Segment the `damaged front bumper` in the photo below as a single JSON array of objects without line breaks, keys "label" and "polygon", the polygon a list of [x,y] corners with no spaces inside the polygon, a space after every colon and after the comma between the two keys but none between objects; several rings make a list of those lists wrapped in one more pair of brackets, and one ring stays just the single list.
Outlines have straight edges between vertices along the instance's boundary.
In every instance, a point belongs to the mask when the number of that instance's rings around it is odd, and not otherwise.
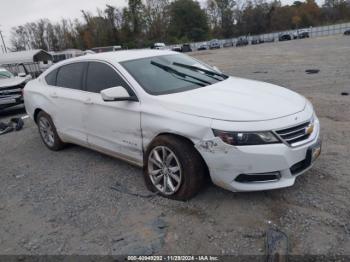
[{"label": "damaged front bumper", "polygon": [[7,108],[21,104],[23,104],[23,96],[21,95],[16,95],[12,96],[1,96],[0,99],[0,109],[4,109]]},{"label": "damaged front bumper", "polygon": [[318,156],[320,155],[321,145],[319,126],[318,124],[314,133],[312,139],[305,144],[297,147],[291,147],[283,143],[251,146],[232,146],[225,143],[218,137],[198,143],[196,147],[207,164],[213,183],[219,186],[234,192],[241,191],[256,191],[276,189],[292,186],[295,182],[296,177],[304,173],[311,168]]},{"label": "damaged front bumper", "polygon": [[0,110],[3,109],[15,106],[24,103],[23,97],[23,93],[22,92],[25,85],[27,81],[26,79],[21,79],[13,78],[14,83],[9,85],[5,85],[3,84],[0,88]]}]

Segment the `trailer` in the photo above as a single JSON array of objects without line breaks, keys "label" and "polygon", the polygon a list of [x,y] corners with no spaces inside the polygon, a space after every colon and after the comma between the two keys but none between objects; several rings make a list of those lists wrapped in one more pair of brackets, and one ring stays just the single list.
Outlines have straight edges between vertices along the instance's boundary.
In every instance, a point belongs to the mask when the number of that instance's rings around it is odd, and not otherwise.
[{"label": "trailer", "polygon": [[31,50],[15,52],[12,52],[0,55],[0,66],[5,68],[9,71],[15,75],[31,75],[33,79],[37,77],[52,65],[53,58],[51,54],[43,50],[38,49],[36,50]]},{"label": "trailer", "polygon": [[50,53],[53,57],[53,63],[57,63],[64,60],[68,59],[85,55],[85,52],[81,50],[77,49],[66,49],[66,50],[55,52],[50,52]]}]

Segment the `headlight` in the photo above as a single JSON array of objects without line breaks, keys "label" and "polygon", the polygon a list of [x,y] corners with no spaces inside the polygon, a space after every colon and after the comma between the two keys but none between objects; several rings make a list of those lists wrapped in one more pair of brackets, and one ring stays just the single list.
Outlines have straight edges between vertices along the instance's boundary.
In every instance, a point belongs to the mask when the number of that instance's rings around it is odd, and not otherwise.
[{"label": "headlight", "polygon": [[221,138],[222,141],[228,144],[238,146],[255,145],[268,144],[281,143],[281,141],[271,132],[231,132],[227,131],[213,130],[215,136]]}]

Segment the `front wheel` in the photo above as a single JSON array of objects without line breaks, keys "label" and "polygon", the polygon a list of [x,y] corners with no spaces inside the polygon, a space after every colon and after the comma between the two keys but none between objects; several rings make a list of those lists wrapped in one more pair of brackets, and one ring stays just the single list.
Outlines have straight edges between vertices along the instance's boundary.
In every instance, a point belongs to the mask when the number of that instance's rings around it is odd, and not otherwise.
[{"label": "front wheel", "polygon": [[156,192],[165,197],[177,200],[187,200],[197,194],[203,185],[205,173],[205,165],[199,154],[190,142],[175,136],[160,136],[150,145],[145,155],[145,161],[144,174],[146,185],[151,191]]}]

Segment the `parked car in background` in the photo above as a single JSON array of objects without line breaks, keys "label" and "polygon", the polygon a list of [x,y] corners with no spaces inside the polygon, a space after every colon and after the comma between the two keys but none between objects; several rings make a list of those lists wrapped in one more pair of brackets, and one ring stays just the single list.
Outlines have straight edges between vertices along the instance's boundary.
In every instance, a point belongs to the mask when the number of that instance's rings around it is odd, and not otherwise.
[{"label": "parked car in background", "polygon": [[186,43],[187,44],[183,44],[181,47],[181,52],[192,52],[192,50],[191,45]]},{"label": "parked car in background", "polygon": [[304,97],[292,91],[272,84],[242,79],[228,76],[201,62],[186,55],[170,51],[139,50],[90,55],[64,61],[52,67],[37,79],[29,82],[24,89],[24,98],[27,114],[38,124],[38,130],[44,144],[51,150],[59,150],[64,148],[65,143],[75,143],[125,160],[143,168],[146,185],[152,191],[163,196],[179,200],[188,200],[201,189],[207,175],[217,185],[232,191],[252,191],[274,189],[292,186],[298,176],[309,170],[321,152],[320,125],[311,103]]},{"label": "parked car in background", "polygon": [[173,51],[178,52],[182,52],[182,47],[179,45],[175,45],[177,46],[174,46],[170,49]]},{"label": "parked car in background", "polygon": [[0,110],[7,108],[8,108],[21,104],[23,104],[23,99],[22,90],[27,82],[32,78],[22,73],[21,73],[17,76],[14,75],[10,72],[4,68],[0,68]]},{"label": "parked car in background", "polygon": [[209,49],[219,49],[221,48],[220,41],[218,39],[214,39],[210,41],[209,45]]},{"label": "parked car in background", "polygon": [[263,38],[265,44],[266,43],[270,43],[275,42],[275,38],[272,36],[268,37],[270,36],[266,37]]},{"label": "parked car in background", "polygon": [[350,29],[349,29],[345,31],[344,34],[345,35],[350,35]]},{"label": "parked car in background", "polygon": [[264,40],[262,38],[258,37],[253,37],[252,41],[251,42],[252,45],[255,45],[264,43]]},{"label": "parked car in background", "polygon": [[155,49],[160,50],[167,48],[166,47],[165,43],[155,43],[151,45],[151,49]]},{"label": "parked car in background", "polygon": [[236,43],[236,47],[238,47],[245,46],[249,44],[249,42],[247,38],[248,37],[239,37]]},{"label": "parked car in background", "polygon": [[207,50],[209,49],[208,45],[206,44],[201,44],[197,49],[198,51]]},{"label": "parked car in background", "polygon": [[233,47],[234,46],[234,42],[232,40],[228,40],[224,42],[223,47],[227,48],[228,47]]},{"label": "parked car in background", "polygon": [[280,33],[279,36],[279,41],[289,41],[293,39],[293,37],[291,33]]},{"label": "parked car in background", "polygon": [[295,39],[300,39],[309,38],[310,36],[310,31],[307,29],[302,29],[300,30],[296,30],[298,31],[294,32],[293,37]]}]

